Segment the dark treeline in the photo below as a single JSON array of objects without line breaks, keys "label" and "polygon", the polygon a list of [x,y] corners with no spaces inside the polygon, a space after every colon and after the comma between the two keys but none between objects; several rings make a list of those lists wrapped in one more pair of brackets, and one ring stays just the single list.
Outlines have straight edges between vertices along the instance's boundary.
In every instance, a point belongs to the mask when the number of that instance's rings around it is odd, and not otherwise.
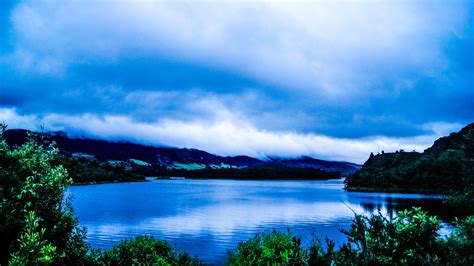
[{"label": "dark treeline", "polygon": [[255,180],[323,180],[340,178],[341,176],[339,172],[332,172],[318,169],[308,168],[292,167],[281,165],[270,164],[266,165],[243,168],[222,168],[216,169],[208,168],[197,170],[171,169],[163,169],[156,173],[158,176],[165,177],[182,177],[200,179],[226,179]]},{"label": "dark treeline", "polygon": [[309,168],[303,168],[272,164],[259,166],[240,168],[219,168],[215,169],[208,167],[204,169],[195,170],[177,169],[171,169],[160,166],[156,166],[147,167],[135,165],[132,168],[122,163],[113,165],[107,162],[102,162],[95,160],[90,160],[83,158],[74,158],[60,154],[54,163],[63,165],[67,170],[74,184],[106,183],[111,182],[129,182],[144,181],[146,176],[166,177],[183,177],[191,179],[225,179],[248,180],[324,180],[341,178],[341,173]]},{"label": "dark treeline", "polygon": [[67,170],[74,184],[106,183],[113,182],[130,182],[145,181],[145,176],[139,171],[135,171],[131,169],[127,169],[125,165],[120,163],[114,165],[107,162],[103,162],[95,160],[90,160],[83,158],[75,158],[65,155],[58,155],[58,157],[54,163],[63,165]]},{"label": "dark treeline", "polygon": [[[0,129],[0,265],[189,265],[199,265],[200,261],[184,252],[179,252],[165,241],[149,237],[138,236],[134,239],[124,241],[107,250],[92,249],[86,242],[86,231],[78,226],[78,222],[69,199],[65,198],[65,189],[72,181],[66,168],[59,163],[60,155],[54,146],[47,144],[39,144],[35,138],[31,138],[24,144],[11,149],[2,138],[4,127]],[[445,238],[439,236],[440,221],[419,209],[399,212],[397,219],[389,220],[380,214],[370,217],[356,216],[349,230],[344,232],[347,237],[347,242],[337,249],[332,241],[328,240],[326,249],[316,237],[308,248],[304,248],[300,237],[287,233],[274,232],[270,234],[258,235],[242,243],[234,250],[230,251],[227,260],[227,265],[474,265],[474,215],[455,223],[452,234]]]},{"label": "dark treeline", "polygon": [[[74,184],[84,184],[118,182],[127,182],[144,181],[146,176],[171,177],[181,177],[201,179],[234,179],[249,180],[253,179],[268,180],[272,179],[281,180],[322,180],[340,178],[340,173],[336,171],[327,171],[313,168],[289,166],[278,163],[261,164],[247,167],[217,168],[208,167],[198,170],[174,169],[154,163],[150,163],[146,166],[125,162],[128,154],[118,148],[132,148],[133,156],[139,158],[138,154],[141,150],[149,157],[143,157],[149,160],[154,149],[162,151],[175,150],[182,157],[187,157],[199,155],[204,156],[204,152],[193,150],[158,148],[143,146],[144,148],[138,149],[141,145],[122,143],[115,144],[103,141],[89,140],[72,140],[61,135],[33,133],[29,132],[30,136],[43,143],[54,143],[60,140],[63,146],[72,147],[79,150],[76,146],[82,143],[88,148],[81,151],[99,154],[98,158],[76,157],[67,152],[58,153],[58,155],[53,163],[63,165],[66,169]],[[14,147],[26,143],[28,131],[13,131],[9,130],[7,135],[10,146]],[[248,161],[245,156],[235,157],[221,157],[229,159],[237,158],[241,162]],[[125,160],[113,164],[106,160],[108,158]],[[179,155],[169,152],[168,156],[173,159]],[[209,155],[205,158],[215,160],[214,155]],[[108,152],[98,152],[102,147]],[[114,157],[110,156],[115,153]]]},{"label": "dark treeline", "polygon": [[448,194],[448,201],[453,204],[465,208],[474,208],[474,123],[465,127],[461,131],[439,139],[428,149],[421,153],[400,151],[395,153],[384,153],[370,156],[361,169],[350,175],[346,180],[346,186],[348,190],[371,191],[401,191],[424,192],[432,192]]},{"label": "dark treeline", "polygon": [[[279,159],[273,158],[271,162],[266,163],[257,159],[245,156],[223,157],[210,154],[203,151],[192,149],[160,148],[129,143],[117,143],[100,140],[80,139],[72,139],[61,133],[53,133],[49,132],[37,133],[21,130],[7,130],[4,134],[5,139],[11,148],[17,147],[27,142],[28,135],[42,143],[52,143],[65,149],[59,152],[54,164],[63,165],[66,169],[74,184],[86,184],[116,182],[127,182],[144,181],[146,176],[168,177],[173,176],[204,179],[239,179],[248,180],[253,179],[268,180],[272,179],[285,180],[322,180],[340,178],[342,174],[333,169],[341,169],[346,172],[351,171],[358,166],[343,162],[329,162],[308,157],[296,159]],[[178,161],[186,163],[205,162],[206,168],[198,170],[175,169],[173,163]],[[146,165],[137,164],[129,158],[136,158],[142,160]],[[230,168],[212,168],[223,163]],[[315,165],[332,170],[322,170],[315,168]]]}]

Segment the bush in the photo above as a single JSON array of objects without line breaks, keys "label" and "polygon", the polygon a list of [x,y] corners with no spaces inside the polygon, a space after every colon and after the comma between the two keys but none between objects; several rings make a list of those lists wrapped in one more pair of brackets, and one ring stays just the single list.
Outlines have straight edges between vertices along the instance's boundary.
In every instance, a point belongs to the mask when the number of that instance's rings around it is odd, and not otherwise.
[{"label": "bush", "polygon": [[283,233],[274,231],[269,234],[259,234],[247,241],[240,243],[235,251],[229,251],[227,263],[229,265],[295,265],[305,265],[307,258],[307,253],[301,246],[301,238],[292,235],[291,232]]},{"label": "bush", "polygon": [[348,242],[344,244],[336,255],[335,261],[343,264],[348,263],[360,263],[363,265],[384,265],[403,264],[420,265],[426,263],[439,263],[443,255],[443,242],[438,236],[437,232],[440,227],[440,223],[436,217],[430,216],[419,208],[410,209],[399,212],[397,219],[390,221],[381,214],[377,214],[369,218],[358,215],[356,216],[350,229],[344,232],[348,238]]},{"label": "bush", "polygon": [[446,244],[448,249],[448,257],[452,264],[463,265],[474,265],[474,216],[471,216],[462,221],[456,220],[456,226],[453,232],[448,239]]},{"label": "bush", "polygon": [[313,239],[309,249],[308,265],[331,265],[332,262],[334,258],[334,253],[335,243],[327,238],[326,239],[327,250],[326,251],[322,245],[321,240],[317,238],[313,235]]},{"label": "bush", "polygon": [[233,251],[229,252],[227,264],[232,265],[367,265],[474,265],[474,215],[462,221],[458,221],[452,234],[447,240],[438,236],[437,232],[440,227],[440,223],[436,217],[430,216],[419,208],[413,208],[399,212],[397,218],[393,220],[389,220],[381,214],[375,214],[369,218],[360,215],[356,215],[349,230],[343,231],[347,237],[347,241],[336,251],[334,242],[326,239],[326,249],[324,249],[319,239],[314,238],[308,250],[301,248],[300,239],[292,236],[290,232],[284,233],[273,232],[269,234],[258,235],[251,239],[242,243]]},{"label": "bush", "polygon": [[97,260],[98,264],[111,265],[134,265],[138,264],[149,265],[199,265],[199,262],[197,258],[192,258],[186,253],[180,253],[176,251],[164,240],[158,240],[152,237],[144,236],[138,236],[132,240],[125,240],[106,251],[102,253],[99,252],[99,257]]}]

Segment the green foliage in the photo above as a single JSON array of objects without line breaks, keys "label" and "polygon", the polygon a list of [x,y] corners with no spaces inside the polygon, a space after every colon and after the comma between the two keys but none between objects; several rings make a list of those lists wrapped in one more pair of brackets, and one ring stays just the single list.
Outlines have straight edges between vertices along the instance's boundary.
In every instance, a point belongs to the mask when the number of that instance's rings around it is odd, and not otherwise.
[{"label": "green foliage", "polygon": [[301,247],[299,238],[292,237],[291,233],[282,233],[274,232],[270,234],[258,235],[251,239],[242,243],[234,250],[229,252],[228,259],[228,264],[233,265],[367,265],[474,265],[474,215],[457,223],[453,233],[447,240],[439,236],[437,232],[440,227],[440,222],[436,217],[430,216],[419,208],[413,208],[399,212],[397,218],[390,220],[380,214],[373,215],[369,218],[360,215],[356,215],[351,226],[347,231],[343,231],[348,240],[336,251],[334,242],[326,239],[326,249],[322,246],[320,239],[314,238],[307,251]]},{"label": "green foliage", "polygon": [[192,258],[186,253],[180,253],[176,251],[164,240],[157,240],[152,237],[143,236],[139,236],[132,240],[125,240],[106,251],[102,253],[99,253],[97,260],[98,264],[109,265],[135,265],[139,264],[146,265],[199,265],[199,262],[197,258]]},{"label": "green foliage", "polygon": [[465,212],[470,214],[474,213],[474,183],[470,183],[465,185],[465,187],[461,190],[457,191],[453,191],[449,194],[446,197],[446,201],[450,206],[464,208]]},{"label": "green foliage", "polygon": [[[83,240],[85,232],[77,227],[77,220],[74,215],[69,201],[64,199],[65,188],[71,181],[64,166],[54,164],[58,151],[51,145],[45,144],[41,146],[35,136],[30,136],[27,142],[20,147],[11,150],[0,135],[0,184],[1,190],[0,233],[0,264],[6,263],[10,258],[10,254],[16,253],[15,261],[29,260],[28,256],[23,258],[25,248],[32,248],[31,239],[38,238],[40,244],[36,248],[44,247],[45,256],[54,246],[55,250],[54,262],[61,263],[73,263],[82,262],[88,248]],[[34,217],[30,216],[32,212]],[[44,245],[40,243],[49,243]]]},{"label": "green foliage", "polygon": [[36,217],[35,211],[30,211],[27,216],[25,223],[26,223],[24,231],[20,236],[19,240],[20,246],[19,250],[13,254],[9,265],[48,265],[52,264],[56,251],[56,247],[49,243],[43,239],[45,231],[45,228],[39,229],[39,223],[40,219]]},{"label": "green foliage", "polygon": [[102,162],[95,160],[91,160],[82,157],[76,158],[62,154],[57,155],[57,164],[62,165],[66,168],[74,183],[75,184],[103,183],[112,182],[125,182],[144,181],[145,177],[132,171],[127,171],[125,165],[122,163],[117,164],[117,163],[112,164],[108,162]]},{"label": "green foliage", "polygon": [[274,231],[269,234],[259,234],[247,241],[240,243],[236,250],[229,252],[227,264],[230,265],[305,265],[307,258],[307,253],[301,246],[301,240],[299,237],[293,236],[290,232],[284,233]]},{"label": "green foliage", "polygon": [[344,232],[348,238],[348,242],[342,246],[336,257],[336,261],[341,263],[349,261],[353,262],[357,262],[361,265],[376,265],[413,264],[420,265],[426,262],[439,263],[441,259],[442,249],[442,244],[441,240],[438,236],[437,232],[440,227],[440,223],[436,217],[431,216],[417,208],[412,209],[399,212],[396,220],[390,221],[381,214],[376,214],[369,218],[357,215],[350,229]]},{"label": "green foliage", "polygon": [[325,250],[322,244],[320,239],[313,235],[313,239],[308,252],[309,254],[307,262],[308,265],[331,265],[335,255],[335,243],[327,238],[326,237],[326,242],[327,250]]},{"label": "green foliage", "polygon": [[471,216],[462,221],[456,220],[456,226],[453,232],[448,239],[446,244],[448,249],[448,257],[451,264],[458,265],[474,265],[474,216]]},{"label": "green foliage", "polygon": [[170,169],[176,169],[193,170],[198,170],[205,169],[207,165],[195,163],[184,164],[186,163],[178,163],[176,162],[172,164],[174,165],[167,167]]},{"label": "green foliage", "polygon": [[[51,163],[52,166],[63,166],[67,171],[74,184],[106,183],[109,182],[125,182],[144,181],[145,177],[139,172],[144,168],[150,168],[138,165],[144,163],[138,160],[132,159],[131,163],[123,161],[117,161],[97,160],[96,156],[80,152],[71,153],[63,150],[61,153],[56,153],[54,159]],[[56,143],[57,140],[65,146],[73,145],[90,147],[99,143],[93,141],[89,142],[85,140],[73,140],[56,133],[47,132],[35,133],[29,131],[19,130],[4,131],[4,138],[8,145],[12,148],[26,144],[33,135],[41,144]],[[117,153],[119,151],[115,150],[113,152]]]}]

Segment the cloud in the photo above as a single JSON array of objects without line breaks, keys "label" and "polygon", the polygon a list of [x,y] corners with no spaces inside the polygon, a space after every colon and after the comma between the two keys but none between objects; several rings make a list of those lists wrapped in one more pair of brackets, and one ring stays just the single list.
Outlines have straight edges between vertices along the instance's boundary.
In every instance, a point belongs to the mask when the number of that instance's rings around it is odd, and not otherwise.
[{"label": "cloud", "polygon": [[93,136],[126,139],[185,147],[196,147],[223,154],[276,155],[313,155],[328,158],[361,161],[372,151],[404,149],[423,149],[437,137],[474,120],[474,66],[469,56],[474,48],[472,1],[435,2],[429,1],[366,2],[300,1],[287,2],[271,1],[190,2],[186,1],[87,1],[45,1],[12,1],[0,9],[0,37],[4,37],[0,45],[0,107],[7,122],[31,128],[37,123],[64,130]]},{"label": "cloud", "polygon": [[[290,132],[273,132],[260,130],[247,121],[237,119],[230,114],[222,114],[223,118],[211,123],[204,121],[198,121],[184,122],[170,119],[158,120],[152,123],[145,123],[134,121],[125,116],[98,116],[90,114],[85,114],[77,116],[70,116],[58,114],[50,114],[40,117],[19,115],[12,109],[0,109],[0,120],[9,123],[11,128],[23,128],[36,129],[40,125],[52,130],[66,130],[73,135],[87,135],[91,137],[112,140],[125,140],[156,145],[166,144],[170,146],[202,149],[212,153],[223,155],[237,155],[244,154],[261,158],[268,156],[287,156],[291,157],[305,155],[331,160],[341,160],[362,163],[367,159],[370,152],[393,151],[401,149],[422,151],[431,145],[434,140],[439,137],[436,130],[430,134],[405,138],[391,138],[380,136],[367,138],[353,139],[336,138],[317,134],[301,134]],[[459,125],[449,125],[444,123],[444,126],[454,129]]]},{"label": "cloud", "polygon": [[[367,2],[363,4],[351,2],[225,2],[117,1],[112,3],[104,1],[92,2],[85,5],[79,1],[28,1],[17,6],[11,15],[15,50],[4,59],[21,70],[53,75],[63,75],[71,65],[107,62],[113,64],[125,59],[155,57],[165,60],[178,61],[220,69],[226,69],[251,79],[283,89],[288,88],[312,96],[324,96],[326,100],[344,100],[356,95],[374,95],[398,93],[402,90],[411,88],[419,75],[438,75],[451,63],[443,52],[444,40],[455,37],[462,37],[468,14],[462,1],[449,6],[432,2],[429,8],[420,3],[400,2],[393,3]],[[379,87],[384,80],[397,84],[390,89]]]}]

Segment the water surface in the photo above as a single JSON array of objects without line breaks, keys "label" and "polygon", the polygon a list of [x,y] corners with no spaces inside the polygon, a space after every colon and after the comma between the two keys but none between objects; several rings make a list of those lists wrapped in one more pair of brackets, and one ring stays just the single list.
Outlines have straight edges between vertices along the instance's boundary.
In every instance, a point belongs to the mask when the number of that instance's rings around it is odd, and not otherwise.
[{"label": "water surface", "polygon": [[258,233],[269,232],[273,229],[283,231],[290,229],[293,233],[301,235],[305,244],[309,243],[313,232],[320,237],[328,236],[339,244],[345,239],[340,230],[348,228],[355,213],[367,214],[380,211],[392,217],[397,211],[412,206],[420,206],[435,214],[442,215],[441,201],[439,196],[434,195],[348,192],[343,189],[343,180],[317,181],[253,181],[219,180],[156,180],[151,182],[107,184],[69,187],[68,194],[73,197],[73,204],[81,226],[85,226],[89,232],[87,240],[93,247],[107,248],[123,239],[130,238],[137,235],[150,235],[168,240],[180,250],[185,250],[209,263],[222,264],[225,260],[227,250],[235,248],[239,242],[246,240]]}]

